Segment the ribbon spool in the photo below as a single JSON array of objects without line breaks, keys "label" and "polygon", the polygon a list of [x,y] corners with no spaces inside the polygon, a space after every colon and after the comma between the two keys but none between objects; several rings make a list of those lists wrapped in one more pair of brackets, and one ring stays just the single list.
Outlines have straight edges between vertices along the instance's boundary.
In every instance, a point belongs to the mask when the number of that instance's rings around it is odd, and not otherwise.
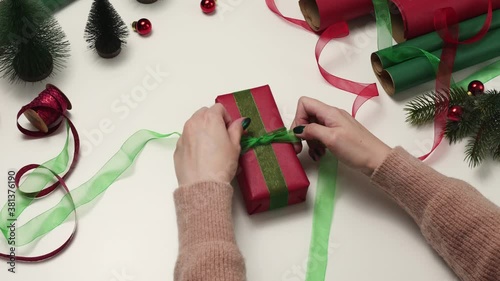
[{"label": "ribbon spool", "polygon": [[[60,124],[62,120],[60,119],[66,112],[68,110],[72,109],[72,104],[63,92],[55,86],[51,84],[47,84],[46,89],[43,91],[30,103],[21,108],[20,113],[24,113],[24,115],[30,122],[34,126],[40,131],[46,134],[53,132]],[[26,131],[31,132],[21,127],[21,131],[26,134]],[[19,123],[17,127],[20,127]],[[49,128],[52,130],[49,132]]]},{"label": "ribbon spool", "polygon": [[[51,84],[47,84],[46,89],[39,94],[33,101],[21,108],[17,115],[17,127],[25,135],[36,137],[43,137],[49,135],[57,130],[65,118],[73,136],[74,144],[74,149],[73,158],[68,170],[61,177],[64,181],[74,168],[78,159],[80,143],[78,133],[74,125],[66,115],[67,111],[72,108],[72,104],[63,92],[55,86]],[[50,186],[41,190],[36,194],[31,194],[37,198],[42,197],[50,193],[56,189],[60,183],[56,182]],[[19,123],[19,118],[23,114],[38,131],[29,130],[23,127]],[[29,165],[22,168],[16,175],[16,185],[19,186],[20,178],[28,171],[39,166],[37,165]]]}]

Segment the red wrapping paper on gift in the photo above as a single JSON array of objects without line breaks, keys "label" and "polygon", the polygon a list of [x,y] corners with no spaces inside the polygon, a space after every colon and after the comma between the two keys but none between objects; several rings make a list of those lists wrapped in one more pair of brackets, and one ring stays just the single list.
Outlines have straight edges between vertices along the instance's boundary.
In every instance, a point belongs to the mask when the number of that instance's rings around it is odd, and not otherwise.
[{"label": "red wrapping paper on gift", "polygon": [[[248,213],[253,214],[305,201],[309,183],[307,176],[296,154],[292,144],[288,143],[273,143],[271,144],[254,148],[241,155],[239,162],[240,170],[237,177],[244,199]],[[253,120],[247,130],[248,134],[256,137],[285,127],[283,123],[271,91],[270,87],[268,85],[216,97],[216,102],[222,104],[234,120],[243,117],[249,117]]]}]

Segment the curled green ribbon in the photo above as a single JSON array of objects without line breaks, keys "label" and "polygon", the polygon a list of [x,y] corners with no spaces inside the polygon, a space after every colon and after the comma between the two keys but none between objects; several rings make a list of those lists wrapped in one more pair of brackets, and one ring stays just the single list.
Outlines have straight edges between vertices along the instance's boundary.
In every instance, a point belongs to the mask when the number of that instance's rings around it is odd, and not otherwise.
[{"label": "curled green ribbon", "polygon": [[240,143],[241,145],[241,154],[245,153],[249,150],[254,148],[260,146],[268,145],[272,143],[297,143],[302,140],[298,139],[292,131],[289,131],[285,128],[280,128],[280,129],[264,134],[258,137],[248,136],[243,136]]}]

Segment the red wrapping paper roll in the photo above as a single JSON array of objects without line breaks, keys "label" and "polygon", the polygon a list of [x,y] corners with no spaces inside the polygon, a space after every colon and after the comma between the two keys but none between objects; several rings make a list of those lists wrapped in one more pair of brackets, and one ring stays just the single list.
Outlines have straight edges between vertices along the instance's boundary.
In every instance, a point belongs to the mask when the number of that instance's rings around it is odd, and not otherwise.
[{"label": "red wrapping paper roll", "polygon": [[369,14],[373,11],[373,4],[371,0],[300,0],[299,5],[305,19],[311,28],[312,29],[317,32],[321,32],[333,24],[340,22],[347,21]]},{"label": "red wrapping paper roll", "polygon": [[[417,37],[421,35],[435,31],[434,20],[435,12],[444,8],[452,8],[456,13],[459,21],[463,21],[484,14],[488,13],[488,0],[401,0],[390,0],[399,12],[392,14],[393,28],[393,33],[394,39],[398,42],[404,42],[405,40]],[[492,0],[493,9],[500,9],[500,0]]]}]

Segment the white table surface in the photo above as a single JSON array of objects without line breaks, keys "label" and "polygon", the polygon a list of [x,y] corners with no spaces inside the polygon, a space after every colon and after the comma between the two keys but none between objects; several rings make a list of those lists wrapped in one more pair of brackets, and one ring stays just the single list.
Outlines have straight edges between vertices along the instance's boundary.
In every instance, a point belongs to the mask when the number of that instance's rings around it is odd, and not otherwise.
[{"label": "white table surface", "polygon": [[[117,58],[105,61],[88,49],[82,35],[92,1],[80,0],[55,14],[71,43],[71,56],[65,69],[46,81],[60,87],[72,100],[71,118],[81,134],[82,156],[75,171],[66,183],[73,189],[91,177],[133,132],[143,128],[164,132],[180,131],[185,121],[198,108],[211,105],[217,95],[267,84],[271,86],[285,124],[291,124],[299,96],[310,96],[349,111],[355,96],[332,87],[320,76],[313,56],[317,37],[283,21],[268,10],[264,1],[238,0],[219,0],[218,12],[210,17],[202,14],[197,0],[181,1],[161,0],[151,5],[143,5],[133,0],[112,2],[127,24],[144,16],[152,21],[154,32],[148,39],[131,32],[127,46]],[[79,209],[79,231],[69,249],[55,259],[37,264],[16,263],[16,274],[8,272],[6,262],[0,262],[0,280],[103,281],[137,281],[172,280],[178,245],[175,213],[172,196],[177,184],[172,160],[173,141],[161,140],[149,144],[131,169],[94,202]],[[337,202],[332,230],[327,280],[401,280],[412,281],[431,280],[442,281],[457,280],[453,273],[428,245],[411,219],[388,198],[369,184],[369,180],[341,165],[339,172]],[[252,216],[246,214],[240,193],[236,192],[234,200],[234,217],[237,240],[246,261],[248,280],[292,281],[304,280],[310,235],[317,166],[303,153],[300,157],[312,184],[306,203]],[[11,85],[4,78],[0,82],[1,187],[0,202],[5,203],[7,172],[29,163],[41,163],[56,155],[62,147],[65,136],[64,129],[44,139],[26,139],[15,127],[15,117],[18,110],[33,99],[44,87],[44,83]],[[412,128],[404,122],[404,105],[415,95],[432,88],[432,82],[392,98],[387,96],[379,85],[381,96],[367,103],[359,112],[358,120],[391,146],[401,145],[416,156],[426,152],[432,141],[432,127]],[[369,54],[376,50],[376,33],[374,20],[368,17],[351,23],[352,31],[350,37],[330,43],[321,58],[324,66],[339,76],[363,82],[376,82],[369,61]],[[465,143],[449,146],[445,141],[426,163],[444,174],[468,181],[496,204],[500,204],[499,164],[489,161],[473,170],[463,160]],[[18,253],[40,253],[55,246],[70,230],[69,223],[32,246],[18,249]],[[59,198],[57,193],[25,212],[26,219],[55,204]],[[296,1],[277,1],[285,14],[301,17]],[[137,94],[128,105],[126,99],[152,77],[156,83],[141,96]],[[500,88],[500,79],[485,84],[487,88]],[[470,73],[470,69],[455,75],[457,80]],[[100,129],[100,122],[113,124],[108,128]],[[150,71],[162,72],[155,80]],[[0,248],[5,251],[6,243],[2,240]]]}]

